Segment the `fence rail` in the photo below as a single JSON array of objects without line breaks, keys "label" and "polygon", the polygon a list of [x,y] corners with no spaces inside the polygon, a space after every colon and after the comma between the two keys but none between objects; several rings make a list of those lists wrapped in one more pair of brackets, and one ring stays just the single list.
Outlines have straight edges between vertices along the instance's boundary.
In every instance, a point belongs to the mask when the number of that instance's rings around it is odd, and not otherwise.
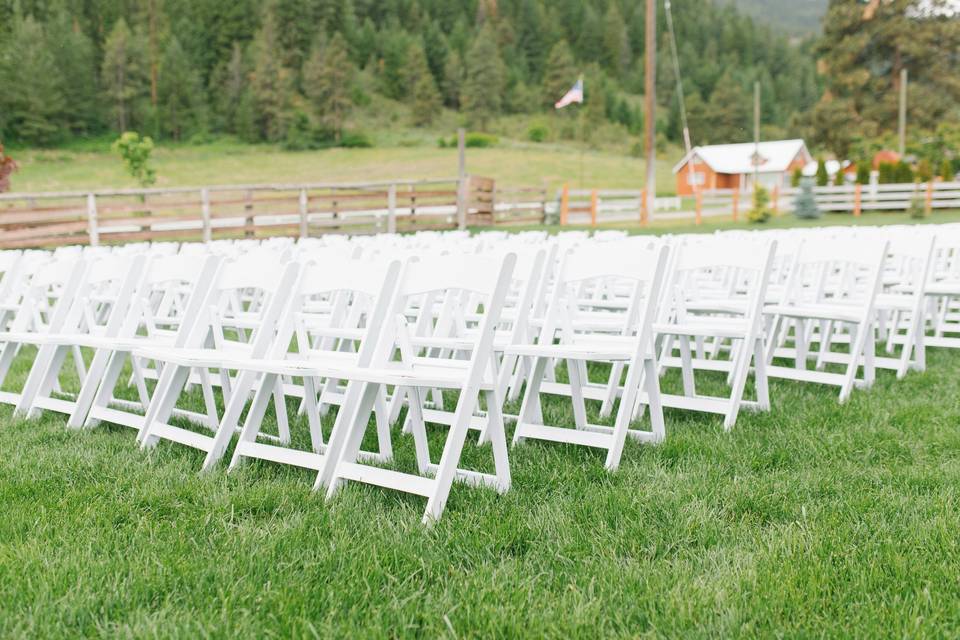
[{"label": "fence rail", "polygon": [[[540,224],[557,215],[561,224],[595,224],[643,221],[651,219],[676,221],[742,217],[750,206],[751,193],[730,190],[701,191],[691,198],[656,198],[653,216],[644,215],[642,190],[612,189],[563,189],[551,196],[546,186],[506,186],[482,176],[359,183],[306,183],[0,194],[0,249],[145,240],[195,240],[282,235],[305,237],[322,233],[373,233],[506,225]],[[847,185],[812,188],[820,209],[826,212],[850,212],[907,210],[915,199],[922,198],[926,210],[960,208],[960,182],[932,182],[921,184]],[[800,189],[773,189],[770,206],[776,211],[791,211]]]},{"label": "fence rail", "polygon": [[309,183],[50,192],[0,194],[0,248],[12,248],[150,240],[210,240],[224,238],[288,235],[306,237],[320,233],[371,233],[442,229],[480,225],[542,222],[547,206],[545,189],[498,187],[492,179],[475,176],[363,183]]}]

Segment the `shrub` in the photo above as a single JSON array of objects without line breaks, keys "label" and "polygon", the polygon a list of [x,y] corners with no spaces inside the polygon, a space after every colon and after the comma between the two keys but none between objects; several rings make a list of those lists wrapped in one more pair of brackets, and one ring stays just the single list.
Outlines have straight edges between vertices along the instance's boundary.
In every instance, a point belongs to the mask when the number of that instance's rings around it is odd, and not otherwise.
[{"label": "shrub", "polygon": [[747,215],[748,220],[753,223],[764,223],[769,220],[772,214],[769,206],[770,200],[770,196],[767,190],[761,186],[757,186],[754,191],[752,206]]},{"label": "shrub", "polygon": [[902,160],[897,162],[894,169],[894,181],[899,184],[910,183],[914,181],[914,173],[909,164]]},{"label": "shrub", "polygon": [[795,188],[800,186],[802,182],[803,175],[802,174],[802,168],[798,167],[794,169],[791,178],[791,186]]},{"label": "shrub", "polygon": [[282,148],[289,151],[303,151],[317,148],[316,140],[313,134],[308,116],[303,111],[297,111],[293,116],[284,139],[281,144]]},{"label": "shrub", "polygon": [[879,184],[890,184],[896,182],[896,168],[894,163],[888,162],[880,162],[878,169],[879,174],[878,178]]},{"label": "shrub", "polygon": [[10,176],[18,167],[15,161],[9,156],[4,154],[4,148],[2,144],[0,144],[0,193],[10,189]]},{"label": "shrub", "polygon": [[442,136],[437,139],[437,146],[440,148],[446,148],[448,147],[448,143],[446,139],[446,138],[442,137]]},{"label": "shrub", "polygon": [[925,200],[919,189],[915,187],[913,195],[911,198],[908,209],[909,216],[914,219],[922,219],[926,217],[926,205]]},{"label": "shrub", "polygon": [[150,156],[154,148],[153,140],[148,136],[141,137],[137,132],[128,131],[123,133],[112,145],[113,151],[119,154],[131,176],[145,189],[156,182],[156,172],[150,165]]},{"label": "shrub", "polygon": [[340,143],[340,147],[351,148],[369,148],[373,147],[373,143],[369,136],[365,133],[360,131],[349,131],[343,133]]},{"label": "shrub", "polygon": [[498,138],[494,135],[480,132],[468,132],[465,137],[465,146],[472,148],[487,148],[495,146],[498,142]]},{"label": "shrub", "polygon": [[834,177],[834,186],[844,186],[846,183],[846,175],[842,167],[838,167],[838,169]]},{"label": "shrub", "polygon": [[818,159],[818,164],[816,174],[816,182],[817,186],[827,186],[829,181],[829,175],[826,166],[825,162],[822,158]]},{"label": "shrub", "polygon": [[794,213],[796,217],[803,219],[815,219],[821,217],[821,212],[817,204],[813,190],[813,179],[806,178],[801,181],[800,192],[795,199],[794,208]]},{"label": "shrub", "polygon": [[917,163],[916,176],[917,180],[924,182],[929,182],[933,177],[933,172],[931,164],[927,159],[922,159]]},{"label": "shrub", "polygon": [[941,164],[939,173],[941,178],[944,182],[951,182],[954,178],[954,173],[952,164],[948,159],[944,159]]},{"label": "shrub", "polygon": [[527,132],[527,137],[531,142],[540,143],[545,142],[548,138],[550,133],[548,128],[545,124],[537,123],[530,126]]},{"label": "shrub", "polygon": [[868,185],[870,182],[870,175],[871,173],[869,164],[865,161],[860,161],[857,165],[856,183],[863,185]]}]

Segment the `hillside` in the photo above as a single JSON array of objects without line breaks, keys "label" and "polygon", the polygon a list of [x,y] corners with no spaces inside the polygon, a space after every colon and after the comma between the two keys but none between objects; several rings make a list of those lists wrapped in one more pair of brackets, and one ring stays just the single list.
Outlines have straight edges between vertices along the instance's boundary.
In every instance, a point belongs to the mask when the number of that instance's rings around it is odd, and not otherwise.
[{"label": "hillside", "polygon": [[817,34],[821,29],[821,21],[827,10],[828,0],[729,0],[742,11],[754,18],[757,22],[768,25],[793,36],[805,37]]}]

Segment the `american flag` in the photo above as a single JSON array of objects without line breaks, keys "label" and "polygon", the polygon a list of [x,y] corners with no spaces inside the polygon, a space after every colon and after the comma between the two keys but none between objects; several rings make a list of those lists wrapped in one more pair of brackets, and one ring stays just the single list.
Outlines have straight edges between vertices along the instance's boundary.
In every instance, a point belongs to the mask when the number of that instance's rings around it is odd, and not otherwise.
[{"label": "american flag", "polygon": [[560,100],[555,103],[555,108],[560,109],[572,103],[583,103],[583,80],[581,76],[573,86]]}]

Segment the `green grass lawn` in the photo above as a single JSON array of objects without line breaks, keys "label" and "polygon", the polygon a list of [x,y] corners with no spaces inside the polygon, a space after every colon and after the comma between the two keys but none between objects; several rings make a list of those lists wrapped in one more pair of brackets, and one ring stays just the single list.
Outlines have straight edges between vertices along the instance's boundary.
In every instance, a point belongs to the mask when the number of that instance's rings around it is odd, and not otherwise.
[{"label": "green grass lawn", "polygon": [[[915,219],[905,212],[865,212],[859,217],[854,217],[849,213],[825,213],[818,219],[801,219],[785,211],[769,219],[766,223],[760,224],[749,223],[742,216],[735,222],[728,216],[703,219],[703,223],[697,227],[692,220],[660,219],[654,218],[645,228],[638,223],[621,221],[607,224],[598,224],[597,229],[623,229],[632,234],[705,233],[730,230],[759,230],[831,226],[871,226],[921,224],[939,224],[960,222],[960,210],[949,210],[934,210],[932,214],[922,219]],[[543,230],[558,232],[562,230],[589,230],[594,228],[583,225],[553,226],[531,225],[504,227],[512,231]],[[474,231],[484,231],[486,227],[475,227]]]},{"label": "green grass lawn", "polygon": [[[157,186],[180,186],[290,182],[368,182],[394,179],[447,178],[457,176],[457,149],[440,148],[426,141],[415,140],[416,146],[391,146],[366,149],[335,149],[299,152],[284,151],[274,145],[248,145],[221,141],[210,145],[192,146],[187,145],[161,146],[153,153],[158,177]],[[22,149],[11,152],[21,166],[12,179],[13,190],[20,192],[135,187],[135,182],[127,175],[119,158],[104,144],[92,144],[85,147],[49,150]],[[503,139],[496,148],[467,149],[467,169],[471,174],[492,177],[503,185],[538,186],[545,183],[553,190],[568,181],[573,188],[580,187],[581,150],[573,145],[521,143]],[[611,151],[589,150],[583,153],[583,185],[592,188],[640,188],[644,178],[644,161]],[[658,163],[658,192],[673,193],[676,184],[670,169],[679,152],[673,151]]]},{"label": "green grass lawn", "polygon": [[[270,464],[248,464],[235,473],[198,474],[202,454],[167,442],[144,454],[125,428],[102,426],[87,432],[67,432],[63,417],[47,414],[35,422],[12,418],[8,408],[0,410],[0,637],[559,637],[955,637],[960,631],[960,352],[930,350],[928,371],[899,381],[882,371],[876,385],[840,406],[834,390],[790,382],[772,382],[773,412],[742,415],[733,433],[724,433],[717,417],[669,411],[667,442],[655,447],[629,443],[619,472],[606,473],[600,453],[570,446],[528,443],[510,451],[514,485],[506,495],[455,485],[442,520],[431,529],[420,526],[423,500],[351,483],[329,504],[311,491],[312,474]],[[394,428],[397,465],[409,469],[414,454],[411,441]],[[467,465],[489,466],[489,448],[468,446]],[[547,417],[570,413],[557,402],[547,407]],[[302,444],[306,426],[297,421],[294,437]],[[442,432],[432,433],[435,456]]]}]

